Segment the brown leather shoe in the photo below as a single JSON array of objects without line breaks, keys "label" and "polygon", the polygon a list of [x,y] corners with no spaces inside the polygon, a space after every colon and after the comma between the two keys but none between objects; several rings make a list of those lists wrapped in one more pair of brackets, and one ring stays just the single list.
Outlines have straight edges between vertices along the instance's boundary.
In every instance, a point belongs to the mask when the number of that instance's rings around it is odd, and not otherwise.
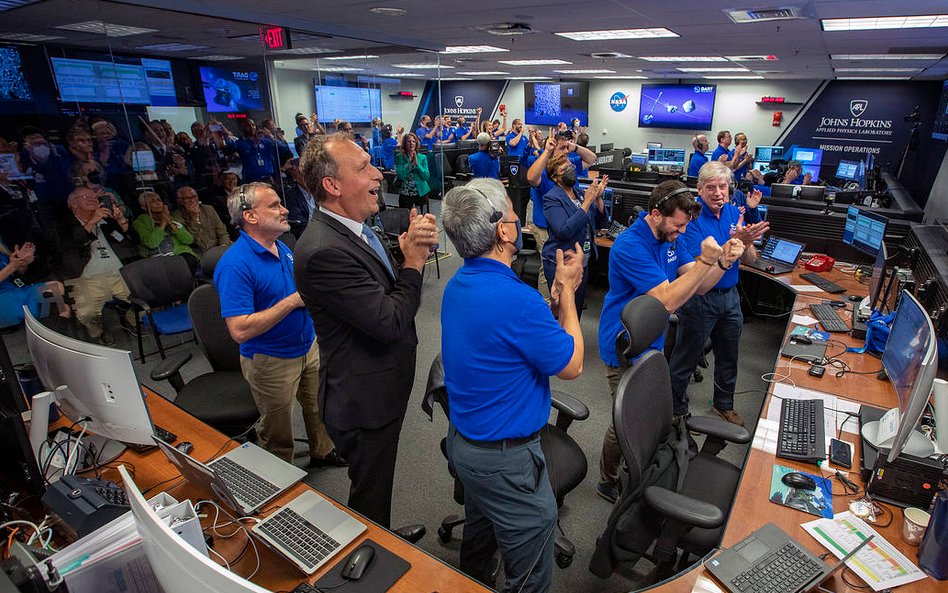
[{"label": "brown leather shoe", "polygon": [[742,427],[746,426],[745,425],[744,421],[740,415],[736,411],[732,410],[728,410],[724,411],[720,410],[715,407],[712,407],[711,410],[726,421]]}]

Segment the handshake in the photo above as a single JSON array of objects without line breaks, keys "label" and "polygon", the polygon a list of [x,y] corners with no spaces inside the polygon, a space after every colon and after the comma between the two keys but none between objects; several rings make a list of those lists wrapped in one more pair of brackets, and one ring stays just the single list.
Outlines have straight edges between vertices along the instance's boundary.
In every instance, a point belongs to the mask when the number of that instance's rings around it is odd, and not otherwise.
[{"label": "handshake", "polygon": [[697,259],[706,265],[713,266],[716,262],[723,267],[729,267],[742,256],[745,249],[744,243],[739,238],[732,238],[720,246],[712,236],[708,236],[701,242],[701,253]]}]

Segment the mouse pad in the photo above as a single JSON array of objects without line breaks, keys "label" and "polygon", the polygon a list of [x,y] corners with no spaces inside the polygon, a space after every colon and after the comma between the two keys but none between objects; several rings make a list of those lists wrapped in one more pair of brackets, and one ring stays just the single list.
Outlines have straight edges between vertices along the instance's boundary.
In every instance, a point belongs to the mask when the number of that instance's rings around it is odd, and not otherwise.
[{"label": "mouse pad", "polygon": [[[823,518],[833,518],[833,508],[830,479],[791,468],[775,464],[773,468],[770,491],[770,501]],[[796,472],[809,476],[817,485],[815,490],[809,491],[792,488],[782,482],[782,477],[786,474]]]},{"label": "mouse pad", "polygon": [[[316,588],[322,590],[330,590],[345,583],[344,587],[345,593],[383,593],[393,586],[396,581],[411,568],[411,564],[370,539],[366,539],[358,545],[348,554],[344,556],[320,579],[313,584]],[[358,581],[351,581],[344,579],[341,575],[342,571],[350,557],[363,544],[371,545],[375,550],[375,556],[363,575]]]}]

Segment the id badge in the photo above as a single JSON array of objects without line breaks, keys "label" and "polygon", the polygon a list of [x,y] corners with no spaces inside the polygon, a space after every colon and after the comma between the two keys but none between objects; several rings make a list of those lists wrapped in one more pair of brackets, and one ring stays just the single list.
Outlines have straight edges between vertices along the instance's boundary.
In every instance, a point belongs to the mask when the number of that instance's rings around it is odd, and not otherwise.
[{"label": "id badge", "polygon": [[583,247],[583,252],[588,254],[591,250],[591,243],[588,239],[584,242]]},{"label": "id badge", "polygon": [[124,241],[124,235],[118,231],[117,230],[113,230],[110,234],[110,236],[118,242],[120,242]]},{"label": "id badge", "polygon": [[258,156],[257,165],[262,168],[264,165],[264,159],[260,156]]}]

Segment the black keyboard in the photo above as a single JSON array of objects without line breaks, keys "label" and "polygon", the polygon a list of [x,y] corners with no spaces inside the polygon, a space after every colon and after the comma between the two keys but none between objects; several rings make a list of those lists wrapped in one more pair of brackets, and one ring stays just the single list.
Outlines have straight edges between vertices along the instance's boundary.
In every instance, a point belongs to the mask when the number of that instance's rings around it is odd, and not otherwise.
[{"label": "black keyboard", "polygon": [[816,286],[825,292],[833,294],[842,293],[846,291],[845,288],[823,277],[816,273],[806,273],[799,275],[802,279]]},{"label": "black keyboard", "polygon": [[822,400],[808,400],[784,399],[782,403],[776,456],[784,458],[812,462],[825,459],[825,437],[823,404]]},{"label": "black keyboard", "polygon": [[811,558],[804,552],[791,540],[746,571],[731,579],[731,585],[740,592],[755,593],[763,591],[777,593],[793,593],[797,591],[822,573],[823,566]]},{"label": "black keyboard", "polygon": [[314,567],[322,560],[337,550],[341,546],[338,542],[293,510],[284,507],[258,525],[257,530],[265,534],[276,542],[283,548],[283,552],[294,557],[301,564],[305,566]]},{"label": "black keyboard", "polygon": [[249,470],[226,457],[221,457],[209,464],[209,465],[227,486],[236,497],[254,507],[264,502],[280,491],[278,487]]},{"label": "black keyboard", "polygon": [[812,304],[808,307],[825,331],[832,332],[849,332],[850,328],[847,322],[838,315],[834,306],[827,304]]}]

